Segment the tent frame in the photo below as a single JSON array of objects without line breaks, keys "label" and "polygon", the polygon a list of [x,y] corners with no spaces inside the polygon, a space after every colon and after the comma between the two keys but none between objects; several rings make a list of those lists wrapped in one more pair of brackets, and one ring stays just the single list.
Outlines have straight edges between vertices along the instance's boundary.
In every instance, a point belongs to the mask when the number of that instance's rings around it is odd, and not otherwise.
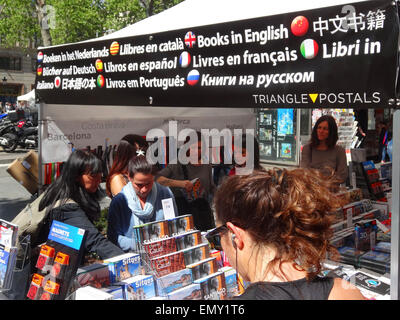
[{"label": "tent frame", "polygon": [[[391,258],[390,281],[390,295],[392,300],[399,300],[400,296],[399,273],[400,275],[400,139],[399,134],[393,134],[392,181],[392,207],[391,230]],[[43,187],[42,148],[42,134],[44,125],[43,118],[43,109],[44,103],[36,101],[39,103],[39,145],[38,149],[39,157],[39,192],[41,192]],[[400,98],[395,102],[389,103],[396,108],[394,113],[393,122],[393,133],[400,133]],[[399,6],[399,0],[392,0],[392,6]],[[112,34],[102,38],[112,39],[113,38]],[[103,40],[99,38],[95,40]]]}]

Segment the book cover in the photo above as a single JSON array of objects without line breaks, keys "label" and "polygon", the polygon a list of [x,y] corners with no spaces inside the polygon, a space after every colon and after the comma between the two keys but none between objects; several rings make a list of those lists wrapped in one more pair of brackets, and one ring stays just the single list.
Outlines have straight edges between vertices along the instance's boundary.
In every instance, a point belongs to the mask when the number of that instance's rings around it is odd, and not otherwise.
[{"label": "book cover", "polygon": [[281,143],[280,147],[280,157],[283,158],[291,158],[292,156],[292,144],[290,143]]},{"label": "book cover", "polygon": [[230,267],[224,267],[219,270],[219,271],[224,273],[226,286],[227,298],[231,298],[235,296],[239,295],[239,290],[236,271],[234,268]]},{"label": "book cover", "polygon": [[7,274],[8,270],[9,258],[10,258],[9,247],[0,246],[0,288],[6,288]]},{"label": "book cover", "polygon": [[195,230],[194,231],[190,231],[186,233],[178,235],[174,237],[175,239],[177,251],[183,250],[191,247],[196,246],[202,243],[201,231]]},{"label": "book cover", "polygon": [[361,220],[363,221],[359,221],[355,227],[354,231],[355,243],[355,248],[359,250],[366,251],[370,250],[375,244],[376,240],[377,227],[376,224],[375,220]]},{"label": "book cover", "polygon": [[156,279],[157,292],[158,296],[164,296],[174,291],[184,287],[192,283],[192,275],[191,270],[186,268],[179,271],[160,277]]},{"label": "book cover", "polygon": [[3,245],[9,247],[13,247],[17,244],[16,243],[18,232],[18,226],[2,219],[0,219],[0,245]]},{"label": "book cover", "polygon": [[381,252],[389,254],[391,253],[391,242],[387,242],[381,241],[374,246],[373,246],[372,250],[375,251]]},{"label": "book cover", "polygon": [[376,168],[374,162],[370,160],[368,161],[362,162],[361,164],[363,168],[365,171],[372,170]]},{"label": "book cover", "polygon": [[106,287],[110,285],[110,276],[109,269],[107,264],[99,264],[98,263],[78,268],[75,279],[78,286],[81,287],[89,285],[96,288],[102,288]]},{"label": "book cover", "polygon": [[380,273],[390,272],[390,253],[381,252],[377,251],[370,250],[360,257],[360,266],[377,272]]},{"label": "book cover", "polygon": [[164,238],[156,241],[146,242],[142,244],[141,248],[141,252],[145,255],[147,259],[151,259],[160,256],[166,255],[173,252],[177,251],[176,239],[171,237],[172,238]]},{"label": "book cover", "polygon": [[344,271],[342,266],[341,266],[337,268],[329,271],[330,272],[327,272],[326,276],[335,278],[338,277],[343,279],[347,281],[350,281],[350,276]]},{"label": "book cover", "polygon": [[110,283],[113,284],[121,281],[128,278],[132,277],[141,273],[141,262],[140,255],[136,253],[127,253],[108,259],[104,260],[104,263],[108,266],[110,278]]},{"label": "book cover", "polygon": [[203,244],[180,251],[183,252],[185,265],[189,265],[193,264],[210,257],[209,249],[209,245],[207,243],[203,243]]},{"label": "book cover", "polygon": [[338,249],[340,256],[340,261],[347,264],[356,265],[358,264],[359,257],[366,252],[364,251],[358,250],[352,247],[348,247],[346,246],[344,247],[338,248]]},{"label": "book cover", "polygon": [[124,280],[123,279],[125,299],[128,300],[145,300],[156,296],[155,286],[154,279],[152,275],[140,275]]},{"label": "book cover", "polygon": [[180,270],[185,268],[185,264],[184,255],[182,251],[177,251],[179,252],[174,252],[167,255],[162,256],[154,258],[150,260],[150,265],[152,269],[157,277],[161,277],[166,275]]},{"label": "book cover", "polygon": [[168,220],[161,220],[163,221],[158,221],[145,224],[133,227],[134,231],[133,233],[136,240],[138,244],[142,244],[153,241],[156,241],[170,236],[168,225]]},{"label": "book cover", "polygon": [[205,191],[205,190],[199,178],[194,178],[196,179],[191,180],[193,187],[191,191],[182,190],[182,192],[185,198],[189,201],[191,201],[204,197]]},{"label": "book cover", "polygon": [[390,253],[376,251],[371,250],[367,252],[360,257],[360,261],[366,261],[366,260],[378,263],[385,263],[390,262]]},{"label": "book cover", "polygon": [[389,294],[390,292],[390,286],[387,284],[375,278],[361,272],[359,272],[354,275],[351,278],[352,283],[353,283],[358,287],[377,293],[383,295]]},{"label": "book cover", "polygon": [[200,284],[202,292],[203,298],[205,300],[225,300],[227,297],[225,277],[223,272],[217,272],[206,277],[198,279],[193,282],[196,284]]},{"label": "book cover", "polygon": [[392,179],[392,163],[382,163],[380,167],[380,175],[382,179]]},{"label": "book cover", "polygon": [[188,265],[187,264],[187,269],[191,270],[193,280],[196,280],[207,276],[214,273],[218,271],[217,264],[215,256],[210,258],[206,259],[194,264]]},{"label": "book cover", "polygon": [[111,299],[116,300],[125,300],[124,289],[124,285],[121,283],[113,285],[100,289],[103,291],[107,293],[112,295],[114,297]]},{"label": "book cover", "polygon": [[191,215],[182,215],[184,216],[179,216],[169,220],[168,221],[169,235],[174,236],[193,230],[194,228],[193,216]]},{"label": "book cover", "polygon": [[218,269],[224,267],[223,262],[222,255],[221,251],[219,251],[214,249],[210,251],[210,256],[216,258],[216,261]]},{"label": "book cover", "polygon": [[192,284],[190,285],[172,292],[167,295],[168,299],[171,300],[202,300],[202,291],[200,285],[201,284]]},{"label": "book cover", "polygon": [[0,246],[0,288],[4,289],[8,289],[11,288],[12,279],[16,261],[17,248],[15,247],[8,247],[1,245]]}]

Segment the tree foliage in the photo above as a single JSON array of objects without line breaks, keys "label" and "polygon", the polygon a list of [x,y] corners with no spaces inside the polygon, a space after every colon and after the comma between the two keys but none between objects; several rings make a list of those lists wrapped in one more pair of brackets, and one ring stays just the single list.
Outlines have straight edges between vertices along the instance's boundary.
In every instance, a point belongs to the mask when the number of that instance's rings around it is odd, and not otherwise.
[{"label": "tree foliage", "polygon": [[30,43],[47,46],[82,41],[100,36],[107,32],[116,31],[177,4],[184,0],[0,0],[0,39],[2,47],[28,47]]},{"label": "tree foliage", "polygon": [[0,0],[0,45],[3,47],[13,47],[17,46],[24,47],[29,47],[31,42],[33,42],[40,32],[39,26],[37,18],[34,14],[35,10],[34,5],[34,1],[30,0]]},{"label": "tree foliage", "polygon": [[102,30],[103,23],[102,0],[46,0],[46,4],[54,7],[54,25],[50,27],[50,32],[53,44],[53,45],[81,41],[96,37]]}]

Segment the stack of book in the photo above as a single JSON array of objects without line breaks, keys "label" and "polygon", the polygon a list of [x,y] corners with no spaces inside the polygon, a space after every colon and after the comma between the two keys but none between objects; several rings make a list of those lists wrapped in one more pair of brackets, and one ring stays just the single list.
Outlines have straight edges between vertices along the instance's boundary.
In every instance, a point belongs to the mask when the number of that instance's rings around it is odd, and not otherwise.
[{"label": "stack of book", "polygon": [[154,222],[134,227],[135,240],[139,245],[142,262],[147,266],[147,272],[154,275],[157,295],[153,298],[161,299],[182,300],[212,299],[215,300],[226,299],[227,295],[227,291],[225,281],[225,273],[218,270],[215,258],[210,256],[210,251],[209,244],[203,242],[202,236],[200,230],[195,230],[192,215],[177,216],[173,219]]},{"label": "stack of book", "polygon": [[[76,298],[86,297],[90,298],[121,300],[223,300],[239,294],[236,272],[232,267],[223,267],[217,262],[217,258],[211,254],[209,245],[203,237],[201,231],[194,229],[193,218],[190,214],[167,220],[163,220],[134,227],[134,236],[139,248],[138,253],[128,253],[105,260],[102,264],[88,266],[78,269],[74,290],[81,290]],[[100,290],[106,294],[97,294],[95,289]],[[92,286],[87,291],[81,288],[86,286]]]}]

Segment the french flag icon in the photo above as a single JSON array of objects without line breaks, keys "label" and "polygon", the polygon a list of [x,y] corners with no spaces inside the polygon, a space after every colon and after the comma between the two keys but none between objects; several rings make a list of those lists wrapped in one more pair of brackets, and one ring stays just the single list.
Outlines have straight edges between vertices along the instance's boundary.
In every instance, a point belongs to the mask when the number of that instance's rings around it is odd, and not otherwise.
[{"label": "french flag icon", "polygon": [[182,68],[186,68],[190,65],[191,61],[191,57],[189,53],[185,51],[180,55],[179,62]]},{"label": "french flag icon", "polygon": [[196,85],[200,78],[200,75],[198,71],[197,70],[193,70],[189,72],[187,78],[187,83],[192,86]]}]

